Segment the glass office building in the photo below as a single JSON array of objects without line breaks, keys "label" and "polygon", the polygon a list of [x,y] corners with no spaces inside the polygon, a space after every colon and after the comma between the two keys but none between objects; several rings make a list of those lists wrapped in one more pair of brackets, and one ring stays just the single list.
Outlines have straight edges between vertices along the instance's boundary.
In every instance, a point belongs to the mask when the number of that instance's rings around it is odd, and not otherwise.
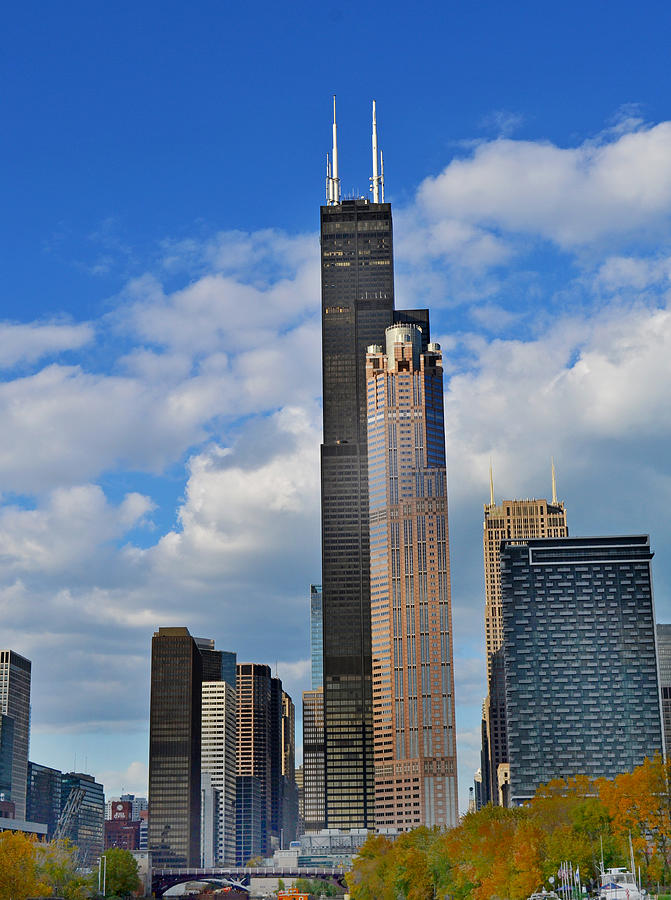
[{"label": "glass office building", "polygon": [[77,813],[63,837],[70,839],[78,847],[78,864],[83,867],[95,866],[104,848],[104,826],[105,808],[104,789],[102,784],[98,783],[91,774],[71,772],[62,774],[61,793],[61,812],[65,806],[73,789],[80,788],[85,792]]},{"label": "glass office building", "polygon": [[48,827],[48,838],[52,840],[63,805],[62,798],[62,772],[53,768],[30,762],[28,766],[27,801],[27,817],[28,821],[43,823]]},{"label": "glass office building", "polygon": [[394,311],[393,241],[391,205],[357,197],[321,207],[322,343],[323,359],[323,443],[321,449],[323,637],[323,670],[325,741],[325,802],[327,826],[341,828],[374,827],[374,809],[368,501],[365,352],[368,345],[383,343],[385,329],[396,322],[421,324],[426,342],[429,338],[427,310]]},{"label": "glass office building", "polygon": [[[31,661],[11,650],[0,650],[0,714],[10,717],[13,722],[11,730],[11,784],[9,792],[5,792],[5,798],[14,803],[16,819],[26,820],[26,799],[29,749],[30,725]],[[10,727],[5,723],[5,744],[3,752],[6,761]]]},{"label": "glass office building", "polygon": [[149,767],[149,847],[155,867],[175,867],[198,866],[200,859],[201,743],[201,699],[203,675],[203,659],[195,641],[186,628],[160,628],[152,637]]},{"label": "glass office building", "polygon": [[615,537],[538,539],[523,541],[504,541],[501,548],[501,576],[510,798],[513,805],[529,800],[539,786],[555,778],[579,774],[609,778],[632,769],[663,748],[651,573],[652,554],[647,536],[621,536]]}]

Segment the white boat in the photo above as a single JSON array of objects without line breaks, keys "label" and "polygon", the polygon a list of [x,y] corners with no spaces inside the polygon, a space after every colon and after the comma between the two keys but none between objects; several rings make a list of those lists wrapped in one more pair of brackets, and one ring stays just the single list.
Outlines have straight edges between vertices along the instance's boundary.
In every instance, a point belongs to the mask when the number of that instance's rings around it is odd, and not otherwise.
[{"label": "white boat", "polygon": [[599,900],[641,900],[647,893],[640,890],[633,873],[625,868],[609,868],[600,873]]}]

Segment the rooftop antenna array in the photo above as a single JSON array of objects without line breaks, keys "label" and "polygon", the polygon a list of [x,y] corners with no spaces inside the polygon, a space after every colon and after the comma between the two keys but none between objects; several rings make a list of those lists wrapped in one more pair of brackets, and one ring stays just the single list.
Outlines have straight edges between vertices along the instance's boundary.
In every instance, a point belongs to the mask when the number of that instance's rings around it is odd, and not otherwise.
[{"label": "rooftop antenna array", "polygon": [[340,180],[338,172],[337,128],[336,119],[336,98],[334,94],[333,99],[333,123],[332,156],[330,160],[327,153],[326,178],[326,195],[327,205],[338,205],[341,200],[341,191]]},{"label": "rooftop antenna array", "polygon": [[[341,201],[341,181],[339,175],[337,139],[336,108],[336,98],[333,94],[333,126],[332,153],[326,155],[326,205],[331,206],[339,205]],[[369,179],[374,203],[384,203],[384,171],[383,154],[378,148],[376,113],[376,101],[373,100],[372,115],[372,144],[373,176]],[[352,193],[353,198],[359,196],[358,189]]]},{"label": "rooftop antenna array", "polygon": [[373,203],[384,202],[384,177],[383,158],[380,150],[378,157],[378,145],[376,115],[376,100],[372,101],[372,151],[373,173],[371,180],[371,189],[373,193]]}]

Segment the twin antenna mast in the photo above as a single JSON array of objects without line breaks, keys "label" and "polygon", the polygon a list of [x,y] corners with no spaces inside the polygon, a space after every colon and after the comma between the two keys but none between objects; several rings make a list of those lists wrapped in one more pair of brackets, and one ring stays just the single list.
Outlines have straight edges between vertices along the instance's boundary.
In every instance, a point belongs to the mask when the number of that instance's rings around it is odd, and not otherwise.
[{"label": "twin antenna mast", "polygon": [[[333,101],[333,140],[331,157],[327,152],[326,163],[326,201],[329,206],[341,204],[341,184],[338,167],[337,131],[336,116],[336,99],[334,94]],[[372,106],[372,159],[373,173],[370,180],[374,203],[384,202],[384,169],[382,152],[378,150],[377,126],[376,117],[376,103],[373,99]]]}]

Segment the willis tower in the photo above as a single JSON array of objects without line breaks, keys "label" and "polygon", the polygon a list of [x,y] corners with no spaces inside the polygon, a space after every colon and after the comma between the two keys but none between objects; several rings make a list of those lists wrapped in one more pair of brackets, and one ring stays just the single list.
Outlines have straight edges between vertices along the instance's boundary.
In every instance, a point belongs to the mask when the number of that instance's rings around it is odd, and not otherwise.
[{"label": "willis tower", "polygon": [[394,310],[393,241],[391,205],[384,202],[384,179],[382,153],[378,153],[375,102],[373,107],[371,200],[363,197],[342,200],[338,164],[337,133],[334,98],[332,158],[327,157],[326,204],[321,209],[322,348],[323,364],[323,443],[321,447],[321,472],[325,785],[325,812],[327,828],[375,827],[374,792],[370,588],[370,555],[367,446],[366,353],[368,346],[384,344],[386,328],[396,323],[419,324],[424,352],[430,340],[428,310]]}]

